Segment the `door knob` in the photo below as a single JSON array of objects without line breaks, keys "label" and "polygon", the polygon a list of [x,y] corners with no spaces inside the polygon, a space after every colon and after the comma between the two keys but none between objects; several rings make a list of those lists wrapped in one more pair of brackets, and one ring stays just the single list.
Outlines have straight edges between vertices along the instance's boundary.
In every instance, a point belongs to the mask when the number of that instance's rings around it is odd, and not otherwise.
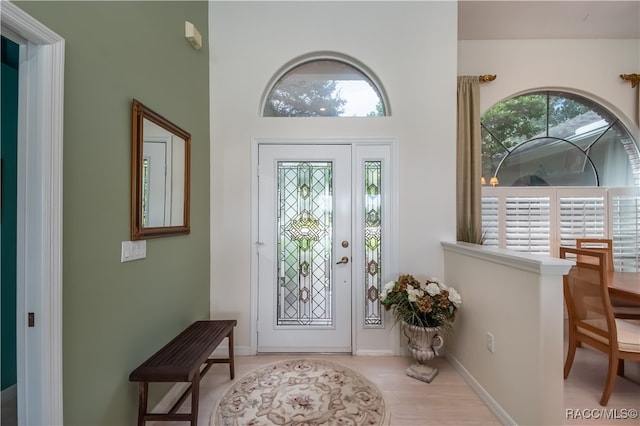
[{"label": "door knob", "polygon": [[349,262],[349,258],[347,256],[343,256],[340,261],[339,261],[335,264],[345,264]]}]

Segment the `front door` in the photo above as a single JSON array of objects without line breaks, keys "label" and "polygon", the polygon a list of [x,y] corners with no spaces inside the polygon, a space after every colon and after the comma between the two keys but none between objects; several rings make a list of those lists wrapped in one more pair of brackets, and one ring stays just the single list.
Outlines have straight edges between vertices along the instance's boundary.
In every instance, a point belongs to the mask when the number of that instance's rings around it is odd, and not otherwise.
[{"label": "front door", "polygon": [[258,290],[258,352],[351,352],[351,278],[351,147],[347,145],[260,145],[259,149]]}]

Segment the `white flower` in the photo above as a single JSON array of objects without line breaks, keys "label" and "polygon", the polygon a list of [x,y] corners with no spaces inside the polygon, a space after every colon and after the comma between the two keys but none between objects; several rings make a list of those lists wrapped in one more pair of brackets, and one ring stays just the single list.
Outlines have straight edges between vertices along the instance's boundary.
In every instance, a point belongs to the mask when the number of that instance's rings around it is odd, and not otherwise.
[{"label": "white flower", "polygon": [[380,296],[381,300],[385,300],[389,292],[393,289],[395,285],[395,281],[391,281],[386,284],[385,285],[382,292]]},{"label": "white flower", "polygon": [[450,288],[447,286],[442,282],[438,282],[438,285],[441,290],[447,290]]},{"label": "white flower", "polygon": [[413,288],[412,286],[407,286],[406,293],[407,291],[408,296],[408,300],[411,302],[416,302],[419,297],[423,297],[424,296],[424,292],[422,290]]},{"label": "white flower", "polygon": [[459,307],[461,304],[461,295],[453,288],[449,288],[449,292],[448,299],[455,305],[453,306]]},{"label": "white flower", "polygon": [[440,293],[440,287],[435,283],[429,283],[426,287],[426,291],[430,296],[434,296]]}]

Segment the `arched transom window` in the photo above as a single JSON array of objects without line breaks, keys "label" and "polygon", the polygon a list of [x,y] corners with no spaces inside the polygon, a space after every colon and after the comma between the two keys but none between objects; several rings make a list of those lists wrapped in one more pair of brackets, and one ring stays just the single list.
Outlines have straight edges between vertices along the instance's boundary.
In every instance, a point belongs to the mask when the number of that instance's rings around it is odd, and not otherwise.
[{"label": "arched transom window", "polygon": [[263,117],[372,117],[388,115],[388,109],[384,101],[379,88],[365,73],[346,62],[334,59],[313,59],[297,65],[282,75],[276,82],[268,93],[264,103]]},{"label": "arched transom window", "polygon": [[615,115],[597,103],[576,94],[557,91],[540,91],[512,97],[497,104],[482,115],[482,136],[483,176],[488,183],[495,176],[500,186],[612,186],[625,187],[640,186],[640,157],[637,146],[630,133]]}]

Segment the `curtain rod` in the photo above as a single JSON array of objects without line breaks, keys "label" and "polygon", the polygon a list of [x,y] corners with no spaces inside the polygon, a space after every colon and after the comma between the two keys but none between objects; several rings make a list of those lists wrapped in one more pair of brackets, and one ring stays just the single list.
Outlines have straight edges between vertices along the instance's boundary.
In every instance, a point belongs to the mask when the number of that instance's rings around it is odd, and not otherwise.
[{"label": "curtain rod", "polygon": [[621,74],[620,77],[621,78],[626,81],[630,81],[632,86],[632,88],[634,88],[640,84],[640,74],[639,74],[633,73],[635,74]]},{"label": "curtain rod", "polygon": [[494,74],[494,75],[487,74],[485,75],[480,75],[479,77],[479,81],[482,83],[494,81],[497,77],[498,76]]}]

